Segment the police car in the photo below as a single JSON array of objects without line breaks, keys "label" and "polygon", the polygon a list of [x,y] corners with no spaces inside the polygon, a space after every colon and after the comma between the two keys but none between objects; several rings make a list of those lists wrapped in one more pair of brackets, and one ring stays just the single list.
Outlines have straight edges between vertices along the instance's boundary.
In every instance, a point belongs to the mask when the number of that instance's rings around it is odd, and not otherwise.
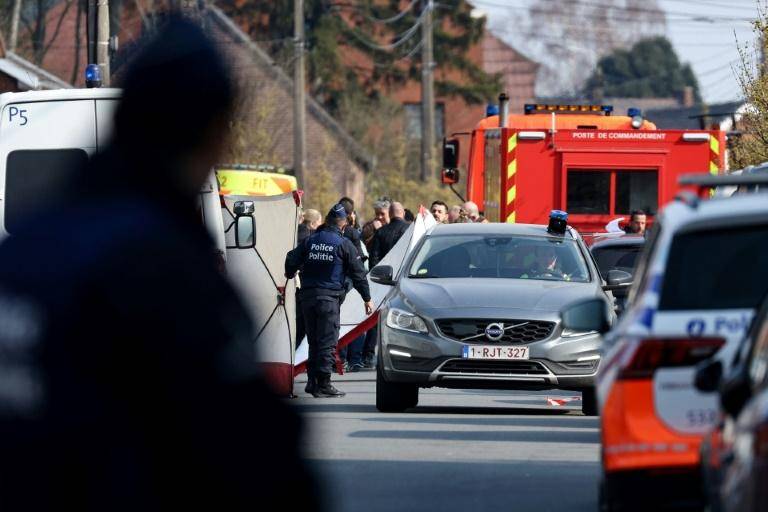
[{"label": "police car", "polygon": [[639,277],[630,292],[628,309],[619,323],[605,338],[603,364],[598,375],[597,390],[601,416],[603,478],[601,484],[602,510],[616,510],[650,496],[668,502],[698,502],[700,485],[697,469],[700,441],[719,416],[717,394],[700,392],[694,386],[694,366],[705,358],[716,357],[728,368],[762,298],[768,290],[768,201],[764,193],[701,201],[695,198],[670,204],[656,220],[636,273]]}]

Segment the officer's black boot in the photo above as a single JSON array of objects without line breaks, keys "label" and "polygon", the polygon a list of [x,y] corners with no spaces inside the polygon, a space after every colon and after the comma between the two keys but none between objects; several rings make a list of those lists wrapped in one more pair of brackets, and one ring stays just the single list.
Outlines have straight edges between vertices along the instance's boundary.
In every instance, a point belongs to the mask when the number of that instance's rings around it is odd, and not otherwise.
[{"label": "officer's black boot", "polygon": [[345,396],[345,393],[335,388],[331,383],[330,378],[331,378],[330,374],[318,374],[317,379],[316,390],[312,393],[315,398],[336,398]]},{"label": "officer's black boot", "polygon": [[305,392],[309,394],[313,394],[313,396],[316,391],[317,387],[317,382],[315,377],[311,375],[308,374],[308,378],[307,383],[305,387]]}]

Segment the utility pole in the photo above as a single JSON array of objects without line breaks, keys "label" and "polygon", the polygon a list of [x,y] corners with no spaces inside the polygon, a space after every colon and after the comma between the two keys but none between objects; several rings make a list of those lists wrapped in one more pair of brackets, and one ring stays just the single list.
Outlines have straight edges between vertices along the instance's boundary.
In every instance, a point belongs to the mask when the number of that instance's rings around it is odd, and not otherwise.
[{"label": "utility pole", "polygon": [[306,187],[304,172],[306,160],[306,104],[304,51],[305,47],[304,22],[304,0],[294,0],[294,98],[293,121],[293,164],[295,177],[300,187]]},{"label": "utility pole", "polygon": [[422,124],[421,150],[422,156],[420,177],[422,182],[426,182],[433,176],[434,168],[435,118],[434,80],[433,43],[433,30],[432,26],[433,10],[433,0],[422,0],[423,9],[422,14],[422,86],[421,90]]},{"label": "utility pole", "polygon": [[109,11],[109,4],[108,0],[97,0],[97,29],[96,62],[100,67],[102,71],[102,83],[104,87],[110,87],[110,73],[109,44],[110,34]]},{"label": "utility pole", "polygon": [[8,47],[8,51],[15,52],[17,44],[18,38],[18,28],[20,20],[21,0],[14,0],[11,19],[10,34],[9,42]]},{"label": "utility pole", "polygon": [[97,34],[96,25],[97,13],[96,0],[87,0],[87,8],[86,12],[87,20],[87,64],[92,64],[97,62],[96,47]]}]

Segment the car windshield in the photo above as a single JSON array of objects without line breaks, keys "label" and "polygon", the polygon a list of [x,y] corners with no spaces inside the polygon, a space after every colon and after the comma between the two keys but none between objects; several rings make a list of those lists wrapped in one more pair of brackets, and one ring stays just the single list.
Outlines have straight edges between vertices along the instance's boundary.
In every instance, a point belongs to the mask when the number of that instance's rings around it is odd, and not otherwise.
[{"label": "car windshield", "polygon": [[478,235],[439,235],[427,238],[416,255],[410,267],[408,277],[421,279],[434,278],[504,278],[588,282],[590,274],[582,254],[574,240],[524,236]]},{"label": "car windshield", "polygon": [[608,271],[616,269],[631,273],[634,273],[638,257],[643,247],[643,245],[636,245],[611,246],[601,247],[596,247],[591,250],[594,256],[599,269],[603,276],[607,275]]},{"label": "car windshield", "polygon": [[768,290],[768,252],[764,249],[768,243],[768,226],[758,226],[698,231],[681,234],[675,237],[671,246],[660,299],[659,309],[668,310],[756,308]]}]

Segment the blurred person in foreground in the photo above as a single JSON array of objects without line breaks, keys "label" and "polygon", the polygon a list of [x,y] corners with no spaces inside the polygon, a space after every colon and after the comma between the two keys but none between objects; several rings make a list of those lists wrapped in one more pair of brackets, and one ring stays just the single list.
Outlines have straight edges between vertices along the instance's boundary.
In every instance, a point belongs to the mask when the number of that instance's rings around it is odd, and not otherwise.
[{"label": "blurred person in foreground", "polygon": [[171,16],[128,66],[111,146],[93,159],[79,177],[71,202],[42,213],[0,247],[0,510],[152,511],[157,510],[252,510],[256,503],[269,510],[288,500],[300,510],[315,510],[314,486],[298,455],[300,428],[299,419],[269,391],[256,372],[253,325],[236,292],[217,269],[214,246],[195,209],[196,196],[222,151],[235,96],[223,60],[201,30],[191,22]]}]

